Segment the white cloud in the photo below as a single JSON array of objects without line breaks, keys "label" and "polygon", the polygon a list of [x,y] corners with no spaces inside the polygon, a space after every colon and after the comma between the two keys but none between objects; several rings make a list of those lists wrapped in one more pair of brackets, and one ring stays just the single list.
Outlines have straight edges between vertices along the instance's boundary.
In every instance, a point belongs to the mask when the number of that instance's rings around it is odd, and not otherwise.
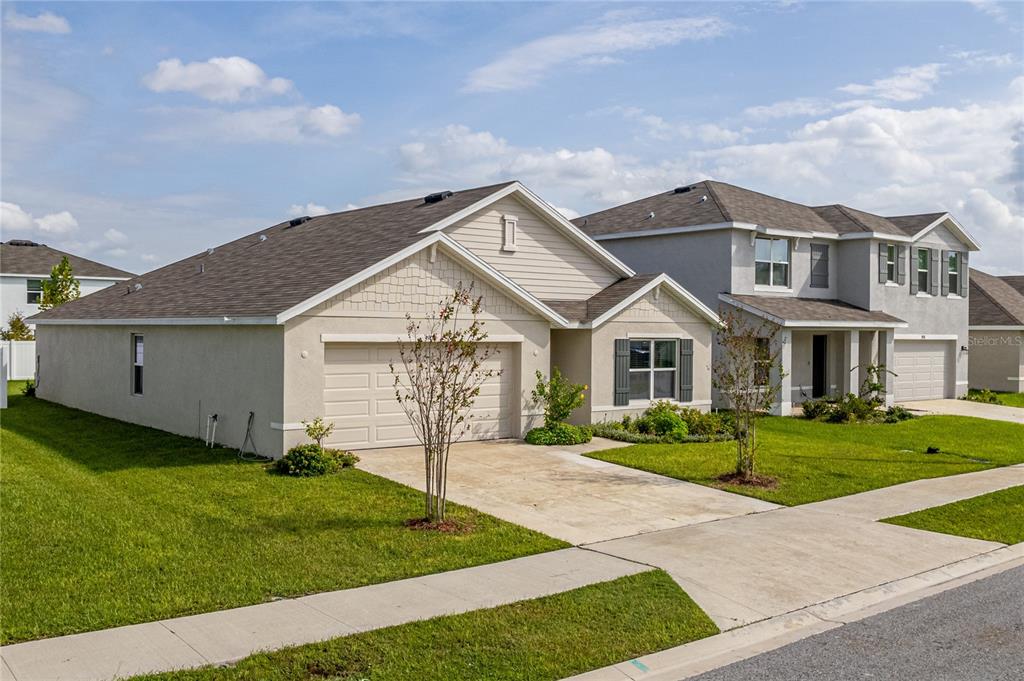
[{"label": "white cloud", "polygon": [[624,118],[638,122],[645,130],[648,136],[658,141],[682,140],[691,141],[699,145],[717,145],[734,143],[741,140],[750,130],[734,130],[715,124],[709,123],[697,124],[677,122],[670,122],[657,115],[651,114],[638,107],[614,107],[605,111],[620,113]]},{"label": "white cloud", "polygon": [[303,216],[314,216],[323,215],[331,212],[326,206],[320,205],[309,201],[306,205],[298,204],[292,204],[289,208],[288,214],[296,217]]},{"label": "white cloud", "polygon": [[109,228],[104,233],[104,237],[109,241],[116,243],[122,243],[127,240],[127,236],[122,232],[114,228]]},{"label": "white cloud", "polygon": [[821,98],[801,97],[793,99],[780,101],[767,105],[752,106],[745,109],[743,113],[750,118],[761,119],[767,119],[786,118],[800,116],[815,116],[827,113],[833,110],[835,106],[832,102]]},{"label": "white cloud", "polygon": [[43,217],[35,218],[18,204],[7,202],[0,202],[0,225],[4,230],[21,231],[35,231],[48,234],[65,235],[77,229],[79,223],[70,212],[64,211],[44,215]]},{"label": "white cloud", "polygon": [[170,141],[193,140],[245,143],[250,142],[298,143],[314,142],[338,138],[354,131],[361,121],[359,114],[350,114],[333,105],[314,107],[299,105],[287,107],[270,107],[228,111],[219,109],[173,108],[154,109],[154,113],[167,119],[167,124],[152,135],[159,140]]},{"label": "white cloud", "polygon": [[1002,4],[993,0],[967,0],[967,2],[981,12],[995,19],[1000,22],[1006,22],[1009,18],[1008,13]]},{"label": "white cloud", "polygon": [[118,247],[106,251],[106,254],[111,257],[116,257],[118,258],[123,257],[129,253],[126,249]]},{"label": "white cloud", "polygon": [[211,58],[205,62],[191,62],[187,64],[176,58],[160,61],[156,70],[144,76],[143,83],[153,92],[188,92],[211,101],[224,102],[235,102],[241,99],[285,94],[292,89],[292,82],[283,78],[271,78],[256,64],[241,56]]},{"label": "white cloud", "polygon": [[694,40],[706,40],[722,35],[731,27],[716,16],[664,19],[636,21],[608,21],[613,17],[606,17],[605,23],[589,25],[571,31],[546,36],[512,48],[493,61],[470,72],[463,89],[470,92],[489,92],[522,89],[536,84],[555,68],[565,65],[580,64],[592,66],[613,63],[618,53],[648,50]]},{"label": "white cloud", "polygon": [[969,66],[975,66],[1001,68],[1014,65],[1017,61],[1016,57],[1011,53],[1005,53],[999,54],[984,50],[962,50],[951,53],[951,56]]},{"label": "white cloud", "polygon": [[5,14],[4,23],[8,29],[16,31],[39,32],[54,34],[67,34],[71,32],[70,24],[65,18],[48,11],[43,12],[35,16],[23,15],[12,9]]},{"label": "white cloud", "polygon": [[912,101],[931,93],[934,85],[940,78],[944,65],[939,63],[930,63],[913,67],[901,67],[896,69],[892,75],[886,78],[878,79],[869,84],[860,84],[852,83],[838,88],[839,91],[861,97],[876,97],[884,100],[901,102]]}]

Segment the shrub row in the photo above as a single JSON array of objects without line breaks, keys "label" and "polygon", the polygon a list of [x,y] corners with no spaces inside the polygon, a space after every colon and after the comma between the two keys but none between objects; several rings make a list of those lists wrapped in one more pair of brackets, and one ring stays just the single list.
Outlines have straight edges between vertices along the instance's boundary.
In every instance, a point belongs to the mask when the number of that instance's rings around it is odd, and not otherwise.
[{"label": "shrub row", "polygon": [[905,408],[897,405],[885,409],[881,409],[881,402],[876,399],[868,399],[849,393],[839,398],[825,397],[807,401],[801,405],[804,417],[813,420],[822,420],[833,423],[844,423],[856,421],[895,423],[913,418],[913,414]]},{"label": "shrub row", "polygon": [[353,452],[326,448],[322,448],[316,444],[303,444],[290,449],[286,455],[274,462],[273,467],[276,472],[287,475],[301,477],[307,477],[318,476],[337,472],[343,468],[352,467],[360,460]]}]

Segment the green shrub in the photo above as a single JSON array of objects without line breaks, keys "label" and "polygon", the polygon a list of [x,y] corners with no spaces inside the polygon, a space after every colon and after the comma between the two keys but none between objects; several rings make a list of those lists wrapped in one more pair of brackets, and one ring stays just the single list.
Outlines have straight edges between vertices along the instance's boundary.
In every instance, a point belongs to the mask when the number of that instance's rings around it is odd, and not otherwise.
[{"label": "green shrub", "polygon": [[571,416],[572,412],[583,404],[587,385],[571,383],[563,377],[558,367],[553,367],[550,379],[545,381],[541,372],[536,372],[537,383],[532,395],[534,402],[542,406],[544,411],[544,424],[547,429],[565,421]]},{"label": "green shrub", "polygon": [[833,400],[823,397],[806,401],[801,404],[804,417],[813,420],[827,416],[833,410],[834,404]]},{"label": "green shrub", "polygon": [[968,394],[961,399],[983,403],[998,403],[998,398],[995,392],[988,389],[983,389],[979,390],[969,390]]},{"label": "green shrub", "polygon": [[32,379],[28,379],[21,390],[22,394],[28,397],[35,397],[36,393],[36,384]]},{"label": "green shrub", "polygon": [[641,444],[661,443],[663,439],[657,435],[641,433],[629,430],[623,427],[623,424],[619,422],[604,423],[593,424],[589,427],[594,436],[630,443]]},{"label": "green shrub", "polygon": [[284,457],[275,461],[273,465],[274,470],[282,474],[299,477],[311,477],[334,473],[346,467],[352,467],[360,460],[355,454],[345,451],[330,449],[323,449],[315,444],[303,444],[290,449]]},{"label": "green shrub", "polygon": [[547,446],[562,446],[580,444],[588,442],[592,439],[591,429],[564,423],[556,423],[549,427],[547,426],[531,429],[524,438],[528,444]]},{"label": "green shrub", "polygon": [[885,411],[884,422],[889,423],[894,423],[915,418],[914,414],[904,407],[897,405],[895,405],[890,407]]}]

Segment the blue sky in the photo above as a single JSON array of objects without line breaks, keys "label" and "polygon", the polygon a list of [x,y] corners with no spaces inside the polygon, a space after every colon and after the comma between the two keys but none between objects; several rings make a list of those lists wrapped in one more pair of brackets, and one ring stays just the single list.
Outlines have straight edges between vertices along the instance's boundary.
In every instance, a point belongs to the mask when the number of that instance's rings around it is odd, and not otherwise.
[{"label": "blue sky", "polygon": [[160,3],[3,3],[2,156],[3,238],[32,238],[134,271],[144,271],[290,217],[518,178],[572,217],[708,177],[807,203],[843,203],[886,215],[949,210],[984,244],[973,263],[1003,273],[1024,272],[1024,139],[1023,4],[976,3],[506,3],[440,4]]}]

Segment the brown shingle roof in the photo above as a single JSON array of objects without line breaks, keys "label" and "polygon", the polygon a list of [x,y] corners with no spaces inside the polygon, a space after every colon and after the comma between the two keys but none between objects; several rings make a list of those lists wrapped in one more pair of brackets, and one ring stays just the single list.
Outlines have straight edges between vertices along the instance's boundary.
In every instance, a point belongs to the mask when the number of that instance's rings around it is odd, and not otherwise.
[{"label": "brown shingle roof", "polygon": [[821,321],[825,327],[828,323],[839,322],[886,323],[904,323],[904,320],[879,311],[870,311],[839,300],[747,295],[736,294],[729,297],[747,306],[754,308],[774,317],[787,321]]},{"label": "brown shingle roof", "polygon": [[315,217],[295,227],[283,222],[202,253],[184,259],[131,280],[130,287],[141,284],[143,288],[127,293],[128,286],[115,286],[34,316],[33,320],[58,319],[107,319],[241,317],[265,317],[279,314],[426,237],[419,231],[452,215],[513,182],[499,184],[460,191],[439,202],[429,204],[420,198]]},{"label": "brown shingle roof", "polygon": [[1024,325],[1024,294],[1007,279],[1021,280],[1021,287],[1024,288],[1024,277],[996,277],[971,267],[970,272],[969,322],[970,326],[1011,326]]},{"label": "brown shingle roof", "polygon": [[[900,235],[913,234],[939,217],[943,213],[888,218],[838,204],[812,207],[718,181],[706,180],[687,186],[687,191],[679,193],[673,190],[577,218],[573,223],[592,236],[732,222],[745,222],[769,228],[826,233],[874,232]],[[927,219],[921,227],[912,228]]]},{"label": "brown shingle roof", "polygon": [[45,245],[23,240],[11,240],[0,245],[0,272],[7,274],[49,275],[52,268],[60,263],[63,257],[67,257],[72,267],[73,275],[83,277],[128,278],[135,276],[134,274],[75,255],[58,250]]},{"label": "brown shingle roof", "polygon": [[1011,275],[999,277],[1000,279],[1008,284],[1019,292],[1024,296],[1024,275]]},{"label": "brown shingle roof", "polygon": [[888,221],[895,225],[908,236],[913,236],[946,214],[942,212],[932,213],[914,215],[894,216],[887,217]]},{"label": "brown shingle roof", "polygon": [[622,279],[610,285],[587,300],[579,301],[552,300],[543,302],[567,319],[584,323],[592,321],[611,309],[660,275],[656,274],[639,274],[632,277]]}]

